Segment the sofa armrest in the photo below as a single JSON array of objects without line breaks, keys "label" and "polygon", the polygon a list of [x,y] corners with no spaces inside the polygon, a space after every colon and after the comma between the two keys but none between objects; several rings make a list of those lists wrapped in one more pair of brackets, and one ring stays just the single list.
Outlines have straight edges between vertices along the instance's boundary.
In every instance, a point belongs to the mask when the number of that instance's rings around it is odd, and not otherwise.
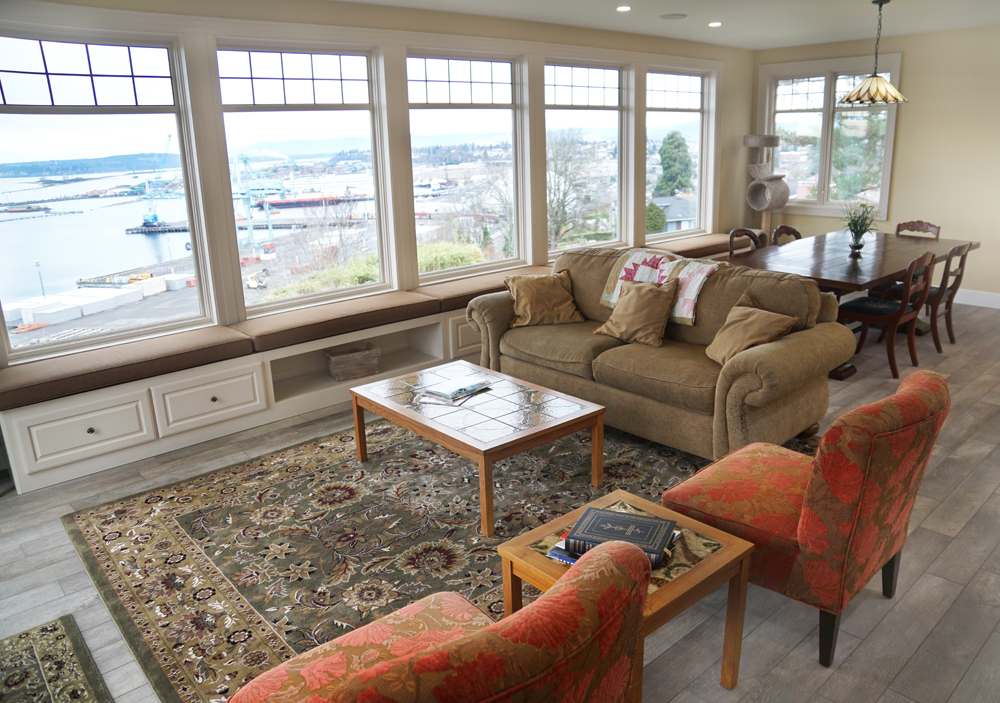
[{"label": "sofa armrest", "polygon": [[513,300],[508,292],[504,291],[476,297],[470,301],[467,307],[467,320],[471,327],[480,333],[482,344],[480,365],[496,371],[500,371],[500,339],[510,326],[514,318]]},{"label": "sofa armrest", "polygon": [[746,407],[762,408],[789,395],[808,384],[825,378],[829,372],[849,360],[854,355],[856,346],[854,335],[847,327],[835,322],[827,322],[786,336],[776,341],[750,348],[732,357],[723,368],[716,389],[714,427],[716,457],[721,457],[736,447],[728,446],[734,423],[745,423]]}]

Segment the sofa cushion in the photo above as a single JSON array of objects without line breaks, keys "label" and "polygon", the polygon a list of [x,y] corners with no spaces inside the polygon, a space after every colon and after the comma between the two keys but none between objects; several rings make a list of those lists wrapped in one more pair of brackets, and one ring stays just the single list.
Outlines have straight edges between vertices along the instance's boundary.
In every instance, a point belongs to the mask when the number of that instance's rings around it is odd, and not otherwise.
[{"label": "sofa cushion", "polygon": [[0,370],[0,410],[5,410],[174,372],[251,354],[253,350],[252,342],[246,335],[227,327],[207,327],[200,329],[86,351],[63,356],[19,364]]},{"label": "sofa cushion", "polygon": [[231,328],[252,338],[254,351],[266,351],[355,331],[434,314],[440,312],[441,304],[438,299],[412,292],[395,291],[263,316],[232,325]]},{"label": "sofa cushion", "polygon": [[618,347],[600,354],[593,364],[594,379],[600,383],[694,412],[712,415],[714,411],[715,390],[722,367],[707,357],[704,346],[667,341],[659,348],[634,344]]},{"label": "sofa cushion", "polygon": [[730,266],[721,268],[708,278],[700,292],[697,304],[697,317],[694,326],[668,324],[666,335],[668,339],[707,346],[711,343],[725,322],[730,311],[745,291],[757,302],[760,308],[799,319],[791,331],[810,329],[815,326],[820,306],[820,294],[818,286],[814,280],[791,274],[751,269],[739,266]]},{"label": "sofa cushion", "polygon": [[591,321],[556,326],[542,326],[515,328],[506,332],[500,341],[501,354],[541,366],[550,368],[588,379],[593,379],[592,363],[594,359],[613,348],[623,346],[623,342],[612,337],[594,334],[600,323]]},{"label": "sofa cushion", "polygon": [[560,255],[553,264],[553,271],[569,270],[573,286],[573,293],[576,304],[586,319],[603,322],[610,318],[611,309],[601,304],[600,300],[609,276],[622,253],[623,249],[600,249],[588,248],[566,252]]},{"label": "sofa cushion", "polygon": [[504,280],[507,276],[518,275],[544,275],[553,272],[550,266],[527,266],[518,268],[485,274],[481,274],[465,278],[413,288],[410,292],[416,293],[438,299],[441,304],[441,312],[465,309],[471,300],[480,295],[505,291]]}]

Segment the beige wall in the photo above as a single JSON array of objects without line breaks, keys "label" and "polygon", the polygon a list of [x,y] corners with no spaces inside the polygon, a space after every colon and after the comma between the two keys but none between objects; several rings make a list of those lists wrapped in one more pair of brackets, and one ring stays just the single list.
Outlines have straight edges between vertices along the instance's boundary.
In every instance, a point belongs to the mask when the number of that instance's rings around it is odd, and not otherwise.
[{"label": "beige wall", "polygon": [[[970,29],[881,39],[881,52],[902,54],[901,78],[897,86],[910,102],[898,107],[890,195],[886,222],[875,223],[880,230],[894,231],[897,222],[920,219],[942,225],[942,238],[970,239],[982,242],[982,248],[972,253],[963,289],[1000,294],[1000,275],[996,274],[1000,256],[1000,230],[997,205],[1000,194],[1000,25]],[[873,50],[873,40],[819,45],[755,52],[755,65],[772,63],[869,55]],[[806,235],[813,235],[842,228],[836,218],[788,215],[783,220]],[[782,222],[780,216],[773,221],[773,227]]]},{"label": "beige wall", "polygon": [[60,4],[196,16],[298,23],[501,38],[653,53],[682,57],[719,61],[723,63],[722,93],[719,100],[720,146],[719,208],[716,218],[716,229],[722,232],[741,225],[745,206],[743,195],[746,184],[747,151],[742,145],[742,137],[751,129],[754,76],[753,52],[694,42],[642,35],[462,14],[315,0],[146,0],[64,0],[53,4],[54,14]]}]

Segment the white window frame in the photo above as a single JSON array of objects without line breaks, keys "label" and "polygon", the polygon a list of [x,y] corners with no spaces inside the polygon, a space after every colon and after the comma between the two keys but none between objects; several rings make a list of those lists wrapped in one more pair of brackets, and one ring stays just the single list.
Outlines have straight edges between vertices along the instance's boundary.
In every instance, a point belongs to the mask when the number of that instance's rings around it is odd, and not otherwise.
[{"label": "white window frame", "polygon": [[[759,69],[757,126],[760,133],[773,134],[778,80],[819,76],[826,77],[821,134],[817,197],[815,201],[791,201],[777,212],[783,214],[839,217],[843,215],[844,201],[829,200],[828,195],[832,158],[834,113],[836,109],[836,76],[843,74],[870,74],[874,63],[874,55],[847,58],[760,65]],[[887,219],[897,105],[873,106],[886,111],[886,127],[883,154],[883,163],[877,219]],[[888,72],[892,83],[898,86],[902,54],[894,53],[879,56],[879,73]],[[852,106],[853,110],[873,109],[863,106]]]},{"label": "white window frame", "polygon": [[[646,119],[649,112],[700,112],[701,116],[698,173],[699,182],[698,205],[698,227],[689,229],[645,235],[644,243],[654,243],[689,237],[714,232],[715,214],[718,204],[718,183],[719,173],[716,149],[718,126],[716,111],[718,91],[718,72],[706,69],[698,70],[673,66],[647,65],[643,74],[643,105],[642,122],[644,143]],[[646,91],[645,81],[647,73],[664,73],[697,76],[702,79],[701,109],[697,110],[650,108],[645,105]],[[643,173],[641,193],[645,209],[645,173]],[[645,215],[644,208],[642,221],[644,233]]]},{"label": "white window frame", "polygon": [[[373,194],[375,205],[375,223],[379,249],[379,267],[381,281],[343,289],[335,289],[278,301],[253,305],[251,310],[246,306],[241,274],[240,305],[247,320],[285,311],[385,292],[395,288],[389,251],[390,245],[382,209],[382,192],[381,182],[385,160],[382,150],[384,140],[378,139],[379,120],[377,116],[380,81],[374,46],[353,44],[223,38],[218,37],[212,56],[216,56],[215,51],[238,51],[352,55],[364,55],[368,65],[369,103],[325,104],[283,104],[227,105],[219,103],[218,108],[222,116],[231,112],[283,112],[369,110],[372,144]],[[233,221],[229,224],[234,235],[233,248],[238,249],[238,234],[234,209],[229,207],[228,218]],[[232,202],[231,181],[227,180],[224,186],[229,198],[228,202]],[[224,154],[229,154],[223,133],[222,147]],[[216,80],[218,68],[215,64]],[[227,176],[229,170],[227,157]]]},{"label": "white window frame", "polygon": [[[407,46],[406,58],[452,59],[459,60],[509,62],[511,66],[512,82],[512,101],[510,106],[485,103],[410,103],[407,91],[405,106],[408,120],[410,110],[433,109],[510,109],[512,118],[512,152],[513,226],[517,249],[515,256],[502,260],[424,273],[417,272],[419,285],[426,285],[469,277],[525,265],[530,244],[521,214],[523,204],[525,147],[519,114],[523,111],[520,86],[523,81],[523,71],[519,70],[522,57],[515,53],[421,46]],[[409,173],[412,193],[412,144],[410,144],[410,166]],[[414,239],[413,246],[416,252],[415,216],[411,224]],[[403,65],[403,79],[407,81],[407,68]],[[406,137],[409,144],[411,136],[408,129]]]},{"label": "white window frame", "polygon": [[212,302],[213,285],[205,252],[205,228],[199,188],[198,165],[192,148],[191,109],[187,87],[186,69],[181,54],[182,39],[176,34],[160,34],[136,31],[124,33],[88,28],[68,31],[62,28],[42,29],[20,26],[16,23],[0,22],[0,32],[3,36],[41,41],[166,48],[170,65],[174,106],[34,106],[0,105],[0,114],[173,114],[177,116],[178,142],[181,169],[185,176],[185,198],[189,217],[192,251],[198,283],[199,314],[184,319],[133,327],[118,332],[84,337],[80,339],[14,349],[11,345],[6,323],[0,309],[0,362],[9,365],[112,346],[124,342],[136,341],[205,327],[217,323]]}]

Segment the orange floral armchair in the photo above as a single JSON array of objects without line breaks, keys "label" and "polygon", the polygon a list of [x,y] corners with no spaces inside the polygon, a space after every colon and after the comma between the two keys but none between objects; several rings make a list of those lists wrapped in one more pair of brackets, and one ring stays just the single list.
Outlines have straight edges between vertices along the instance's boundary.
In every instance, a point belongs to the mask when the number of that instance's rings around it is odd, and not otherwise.
[{"label": "orange floral armchair", "polygon": [[924,370],[906,377],[893,396],[844,414],[832,424],[822,438],[813,458],[771,444],[752,444],[717,461],[663,494],[662,505],[753,542],[750,581],[820,609],[820,663],[827,667],[832,663],[842,610],[881,568],[884,596],[893,598],[901,550],[904,544],[911,511],[932,450],[949,409],[950,395],[943,376]]},{"label": "orange floral armchair", "polygon": [[613,703],[624,701],[629,685],[650,575],[650,561],[635,545],[611,541],[584,555],[550,590],[524,609],[496,623],[457,592],[437,593],[295,657],[243,685],[229,703],[327,703],[472,703],[487,701],[582,703],[586,701]]}]

